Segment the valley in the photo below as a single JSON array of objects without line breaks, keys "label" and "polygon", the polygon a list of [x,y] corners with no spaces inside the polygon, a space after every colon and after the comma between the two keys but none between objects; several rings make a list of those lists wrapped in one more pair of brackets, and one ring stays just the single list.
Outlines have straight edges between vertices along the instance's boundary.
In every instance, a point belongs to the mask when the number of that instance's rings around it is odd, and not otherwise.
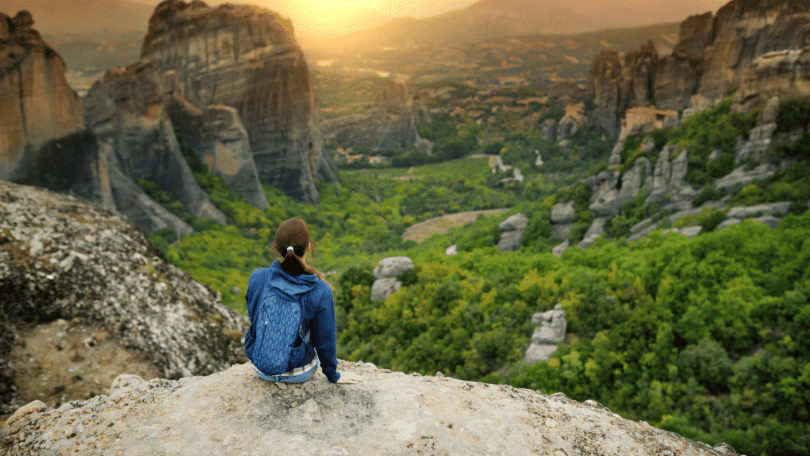
[{"label": "valley", "polygon": [[[712,454],[810,454],[810,360],[803,344],[810,335],[810,178],[810,8],[799,2],[732,1],[717,11],[671,23],[561,35],[537,34],[516,27],[513,35],[474,29],[456,38],[377,36],[380,27],[342,38],[347,53],[300,46],[290,22],[270,11],[169,0],[156,7],[139,48],[144,59],[104,72],[81,98],[70,89],[71,69],[26,14],[0,17],[0,115],[0,205],[1,413],[38,398],[27,418],[44,428],[55,426],[68,438],[31,440],[45,448],[76,448],[94,441],[77,426],[60,430],[72,414],[131,407],[155,420],[153,396],[235,381],[276,401],[260,410],[220,391],[217,401],[193,389],[227,417],[229,397],[265,424],[285,415],[314,427],[317,445],[334,448],[322,425],[333,418],[329,407],[306,395],[330,387],[317,381],[289,389],[251,383],[244,374],[242,341],[247,324],[244,293],[251,272],[277,259],[271,248],[277,226],[293,216],[307,220],[316,246],[310,261],[333,287],[340,364],[366,377],[342,392],[362,398],[348,420],[365,430],[367,414],[381,410],[372,389],[393,379],[404,389],[449,383],[465,390],[505,391],[532,403],[539,396],[589,406],[617,418],[676,433]],[[452,447],[451,438],[432,428],[431,434],[396,448]],[[0,431],[0,445],[22,451],[27,441],[11,423]],[[87,423],[101,445],[113,445],[118,427]],[[378,269],[383,261],[400,261],[408,266],[384,276]],[[216,436],[216,444],[243,446],[240,436]],[[538,360],[527,353],[539,341],[548,352]],[[549,431],[560,423],[546,420],[532,427]],[[149,382],[116,373],[164,377]]]}]

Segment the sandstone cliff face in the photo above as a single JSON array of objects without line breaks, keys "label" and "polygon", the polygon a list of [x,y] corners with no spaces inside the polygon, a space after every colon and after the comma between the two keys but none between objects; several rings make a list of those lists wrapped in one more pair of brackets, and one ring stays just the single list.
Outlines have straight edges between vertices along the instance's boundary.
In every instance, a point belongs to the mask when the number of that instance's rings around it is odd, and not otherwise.
[{"label": "sandstone cliff face", "polygon": [[622,79],[622,66],[617,53],[614,49],[606,49],[597,54],[592,63],[589,73],[589,87],[593,95],[595,110],[593,114],[595,125],[608,131],[611,137],[615,138],[619,132],[619,121]]},{"label": "sandstone cliff face", "polygon": [[[123,345],[146,356],[168,378],[212,373],[225,368],[245,357],[240,340],[247,326],[246,317],[221,304],[215,292],[191,279],[188,274],[168,264],[159,257],[143,233],[117,214],[69,196],[59,195],[40,189],[0,181],[0,329],[21,324],[44,323],[60,319],[79,318],[105,329]],[[7,355],[0,350],[0,366]]]},{"label": "sandstone cliff face", "polygon": [[155,379],[147,381],[135,376],[118,377],[107,395],[63,405],[57,411],[35,402],[13,416],[0,432],[0,448],[10,454],[24,455],[73,454],[113,454],[122,450],[131,455],[176,454],[238,455],[242,454],[403,455],[541,454],[548,455],[598,454],[603,455],[676,455],[737,456],[725,443],[712,447],[651,426],[644,422],[627,421],[595,401],[577,402],[560,393],[548,396],[535,391],[435,376],[408,375],[367,364],[339,361],[338,370],[356,375],[357,384],[330,384],[320,371],[308,383],[288,385],[260,380],[250,362],[207,377],[184,378],[177,381]]},{"label": "sandstone cliff face", "polygon": [[392,147],[400,147],[402,143],[415,144],[419,149],[429,150],[431,146],[428,141],[420,137],[417,130],[419,122],[431,120],[426,106],[415,99],[415,87],[410,84],[392,81],[377,97],[375,107],[364,114],[350,115],[324,121],[319,125],[324,140],[333,140],[342,146],[352,147],[365,146],[375,150],[380,150]]},{"label": "sandstone cliff face", "polygon": [[261,177],[290,196],[305,202],[317,203],[319,199],[315,183],[315,177],[337,184],[334,174],[336,169],[322,147],[315,117],[313,93],[306,61],[293,36],[291,23],[277,14],[256,7],[226,4],[213,8],[200,1],[167,0],[158,5],[150,20],[148,33],[144,39],[141,56],[151,61],[160,74],[174,70],[179,91],[195,106],[225,105],[235,108],[248,135],[256,166]]},{"label": "sandstone cliff face", "polygon": [[[592,63],[590,75],[590,85],[596,109],[593,115],[598,125],[605,129],[615,138],[619,130],[618,120],[628,108],[647,105],[654,98],[659,109],[688,110],[694,103],[693,97],[708,101],[709,106],[726,96],[729,91],[743,85],[749,86],[749,92],[741,102],[737,109],[748,109],[763,105],[777,91],[773,88],[760,90],[765,94],[755,100],[747,101],[755,97],[757,78],[764,85],[785,85],[789,70],[801,67],[800,49],[810,45],[810,3],[791,0],[732,0],[713,15],[709,13],[689,17],[681,23],[678,41],[671,54],[660,58],[649,44],[628,53],[623,64],[614,50],[606,50],[597,55]],[[798,88],[804,76],[796,76],[793,89],[782,88],[786,94],[800,94],[807,90]],[[766,56],[751,73],[746,72],[760,56]]]},{"label": "sandstone cliff face", "polygon": [[106,157],[100,153],[94,136],[83,124],[81,103],[65,80],[66,67],[60,56],[44,42],[37,31],[32,28],[33,20],[28,11],[21,11],[13,19],[0,13],[0,179],[45,187],[62,193],[71,193],[109,208],[114,208],[107,173]]},{"label": "sandstone cliff face", "polygon": [[805,1],[785,0],[732,0],[718,11],[715,17],[714,38],[711,43],[711,50],[704,54],[704,70],[701,80],[699,94],[711,99],[725,96],[728,91],[739,85],[744,71],[756,57],[771,51],[800,48],[810,45],[810,3]]},{"label": "sandstone cliff face", "polygon": [[118,163],[127,176],[153,182],[183,204],[186,209],[201,218],[212,218],[224,224],[226,220],[224,214],[212,204],[208,196],[196,181],[181,151],[171,122],[162,102],[163,95],[157,74],[148,62],[139,62],[122,69],[107,70],[102,79],[95,83],[85,98],[86,113],[85,117],[89,126],[102,141],[111,145]]},{"label": "sandstone cliff face", "polygon": [[740,87],[732,100],[732,110],[736,112],[747,112],[757,107],[766,106],[773,97],[782,98],[792,97],[798,98],[810,95],[810,46],[800,50],[785,50],[766,53],[754,60],[741,77]]}]

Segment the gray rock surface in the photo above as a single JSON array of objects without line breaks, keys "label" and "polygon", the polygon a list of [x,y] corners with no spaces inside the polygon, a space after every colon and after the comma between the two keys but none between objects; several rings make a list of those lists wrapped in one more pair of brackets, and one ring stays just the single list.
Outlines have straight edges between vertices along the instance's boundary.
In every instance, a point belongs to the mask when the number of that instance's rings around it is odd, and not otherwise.
[{"label": "gray rock surface", "polygon": [[728,211],[728,216],[741,219],[755,217],[777,213],[784,215],[788,213],[793,206],[793,202],[779,202],[775,203],[762,204],[751,206],[740,206],[732,208]]},{"label": "gray rock surface", "polygon": [[552,209],[550,217],[553,224],[559,224],[570,223],[574,221],[575,211],[573,206],[573,202],[565,202],[556,204]]},{"label": "gray rock surface", "polygon": [[115,208],[107,176],[107,163],[94,134],[82,122],[82,103],[66,81],[66,65],[54,48],[47,44],[33,27],[34,21],[30,12],[22,10],[13,17],[0,13],[0,179],[46,188],[61,193],[72,194],[110,209]]},{"label": "gray rock surface", "polygon": [[591,225],[584,235],[582,240],[577,246],[583,249],[586,249],[592,245],[601,235],[604,229],[605,224],[608,219],[606,218],[595,218]]},{"label": "gray rock surface", "polygon": [[185,209],[201,218],[213,218],[223,225],[226,221],[225,215],[213,205],[208,196],[195,179],[182,153],[173,126],[163,102],[163,88],[158,75],[149,61],[142,61],[123,68],[110,69],[92,87],[85,98],[85,120],[92,131],[104,142],[112,147],[118,165],[127,177],[146,180],[154,183],[183,205]]},{"label": "gray rock surface", "polygon": [[664,234],[671,232],[678,233],[690,238],[695,236],[699,234],[702,230],[702,226],[689,226],[691,227],[675,228],[663,230]]},{"label": "gray rock surface", "polygon": [[420,122],[432,120],[425,104],[415,99],[416,87],[411,84],[391,81],[378,96],[374,107],[365,113],[340,117],[320,122],[320,128],[323,139],[336,141],[340,145],[346,147],[366,146],[375,151],[392,147],[401,147],[402,143],[424,145],[429,143],[419,136],[417,129]]},{"label": "gray rock surface", "polygon": [[651,233],[657,229],[657,224],[651,224],[651,225],[627,237],[627,242],[634,242],[646,237]]},{"label": "gray rock surface", "polygon": [[558,257],[561,257],[562,253],[569,248],[570,244],[567,238],[564,242],[556,246],[552,249],[552,254],[553,254]]},{"label": "gray rock surface", "polygon": [[537,325],[531,339],[531,343],[524,355],[523,361],[528,364],[532,364],[543,361],[548,361],[550,355],[556,351],[557,345],[565,341],[567,325],[565,318],[565,313],[558,304],[555,309],[540,313],[535,313],[532,317],[532,324]]},{"label": "gray rock surface", "polygon": [[397,280],[397,277],[407,271],[414,268],[414,264],[410,258],[406,256],[390,257],[382,259],[374,269],[373,272],[375,279],[371,289],[371,301],[383,300],[400,290],[402,286],[401,282]]},{"label": "gray rock surface", "polygon": [[406,256],[400,256],[398,257],[390,257],[382,259],[374,269],[373,271],[374,277],[378,279],[385,278],[395,278],[410,269],[414,268],[413,260]]},{"label": "gray rock surface", "polygon": [[387,278],[379,278],[374,281],[371,288],[371,300],[374,301],[384,300],[401,289],[402,283],[394,277]]},{"label": "gray rock surface", "polygon": [[11,454],[23,456],[69,454],[124,454],[133,455],[174,454],[237,455],[262,453],[327,455],[486,454],[522,455],[527,454],[564,455],[587,454],[666,454],[716,456],[734,454],[638,422],[626,420],[594,401],[576,402],[559,393],[548,397],[536,391],[436,376],[408,375],[362,363],[339,361],[338,371],[355,374],[358,384],[330,384],[320,371],[309,381],[298,386],[262,381],[248,362],[206,377],[189,377],[178,380],[146,380],[117,397],[97,396],[89,400],[68,403],[69,409],[53,409],[27,414],[0,430],[0,444]]},{"label": "gray rock surface", "polygon": [[170,0],[159,3],[149,21],[149,28],[142,45],[140,58],[149,60],[160,75],[174,71],[175,90],[200,109],[213,105],[223,105],[235,108],[247,133],[256,168],[262,179],[300,201],[315,204],[320,200],[314,179],[320,178],[329,183],[337,184],[335,165],[323,148],[316,117],[314,93],[306,59],[294,36],[292,23],[280,15],[265,9],[242,4],[210,6],[201,1]]},{"label": "gray rock surface", "polygon": [[169,115],[183,142],[211,172],[220,176],[227,185],[238,192],[250,205],[263,210],[269,206],[253,158],[248,135],[235,108],[222,105],[211,105],[202,110],[194,106],[178,93],[173,93],[167,100]]},{"label": "gray rock surface", "polygon": [[728,190],[740,186],[744,186],[749,184],[756,180],[762,180],[771,176],[775,171],[774,167],[768,163],[764,163],[751,170],[747,170],[745,166],[741,166],[734,169],[731,173],[716,180],[714,185],[716,189],[723,189]]},{"label": "gray rock surface", "polygon": [[516,251],[520,248],[525,230],[528,224],[528,218],[522,214],[516,214],[511,216],[499,224],[501,235],[498,245],[499,250],[504,251]]},{"label": "gray rock surface", "polygon": [[4,248],[0,250],[0,316],[9,325],[46,322],[61,318],[79,318],[105,329],[125,347],[138,351],[169,378],[213,373],[246,358],[241,340],[248,326],[246,317],[221,304],[219,295],[160,258],[143,233],[119,215],[86,202],[33,187],[20,186],[0,180],[0,234]]},{"label": "gray rock surface", "polygon": [[727,218],[727,219],[720,223],[716,228],[716,230],[721,230],[729,226],[741,223],[743,219],[735,218]]}]

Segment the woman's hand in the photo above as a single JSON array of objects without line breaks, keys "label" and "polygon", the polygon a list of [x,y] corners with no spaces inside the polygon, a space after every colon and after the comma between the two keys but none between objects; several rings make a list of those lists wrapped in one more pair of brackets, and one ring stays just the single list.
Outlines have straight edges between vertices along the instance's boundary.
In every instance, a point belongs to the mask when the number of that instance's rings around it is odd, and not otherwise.
[{"label": "woman's hand", "polygon": [[336,383],[339,384],[355,384],[359,383],[363,381],[362,377],[358,375],[351,372],[344,372],[346,371],[340,373],[340,377]]}]

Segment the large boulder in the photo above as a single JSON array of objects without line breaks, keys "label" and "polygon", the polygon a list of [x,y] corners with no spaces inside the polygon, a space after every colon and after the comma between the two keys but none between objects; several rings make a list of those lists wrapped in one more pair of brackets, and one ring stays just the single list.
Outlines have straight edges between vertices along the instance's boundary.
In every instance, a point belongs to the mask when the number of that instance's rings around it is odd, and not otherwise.
[{"label": "large boulder", "polygon": [[581,404],[560,393],[548,396],[536,391],[436,376],[409,375],[377,368],[372,364],[339,361],[338,371],[354,374],[357,384],[330,384],[320,371],[307,383],[289,385],[261,380],[249,362],[206,377],[190,377],[176,380],[121,378],[109,394],[45,410],[38,404],[11,419],[0,432],[0,444],[7,453],[22,456],[68,454],[184,454],[235,455],[260,453],[337,455],[370,454],[404,455],[409,454],[517,454],[573,455],[578,454],[666,454],[720,456],[737,456],[726,444],[711,447],[643,423],[624,419],[592,399]]},{"label": "large boulder", "polygon": [[557,127],[557,140],[567,140],[573,137],[578,132],[584,128],[588,123],[582,103],[575,105],[568,105],[562,118],[561,118]]},{"label": "large boulder", "polygon": [[498,243],[499,250],[504,251],[515,251],[519,250],[522,243],[523,236],[528,223],[528,217],[522,214],[516,214],[511,216],[499,224],[499,228],[501,231],[501,237]]},{"label": "large boulder", "polygon": [[108,179],[106,157],[101,151],[95,136],[85,126],[82,120],[82,105],[77,95],[67,84],[65,63],[56,51],[43,40],[33,27],[33,19],[29,11],[21,11],[13,18],[0,13],[0,104],[0,179],[47,188],[60,193],[70,193],[110,209],[115,208]]},{"label": "large boulder", "polygon": [[140,230],[120,216],[93,204],[33,187],[22,186],[0,181],[0,280],[0,323],[13,326],[46,323],[62,318],[66,320],[78,318],[105,329],[124,346],[138,352],[169,378],[209,374],[225,368],[245,357],[241,340],[247,328],[247,318],[222,304],[217,293],[191,279],[188,274],[165,262]]},{"label": "large boulder", "polygon": [[523,361],[528,364],[532,364],[543,361],[548,361],[551,354],[556,351],[557,345],[565,341],[567,325],[565,318],[565,313],[558,304],[555,309],[540,313],[535,313],[532,318],[532,324],[537,326],[532,336],[531,343],[524,355]]},{"label": "large boulder", "polygon": [[409,270],[414,268],[414,264],[410,258],[406,256],[400,256],[398,257],[390,257],[382,259],[374,269],[373,274],[376,279],[372,285],[371,292],[371,301],[384,300],[401,289],[402,283],[396,278]]},{"label": "large boulder", "polygon": [[374,269],[373,272],[374,277],[378,279],[387,278],[395,278],[407,271],[414,268],[413,260],[406,256],[400,256],[398,257],[390,257],[382,259]]},{"label": "large boulder", "polygon": [[256,168],[263,179],[295,199],[315,204],[320,200],[314,179],[320,178],[330,183],[338,184],[334,174],[338,170],[323,147],[316,119],[314,94],[306,59],[294,37],[291,22],[278,14],[258,7],[226,4],[211,8],[201,1],[166,0],[158,5],[149,21],[149,27],[141,49],[141,57],[152,62],[160,75],[173,70],[178,91],[195,106],[225,105],[235,108],[247,133]]}]

